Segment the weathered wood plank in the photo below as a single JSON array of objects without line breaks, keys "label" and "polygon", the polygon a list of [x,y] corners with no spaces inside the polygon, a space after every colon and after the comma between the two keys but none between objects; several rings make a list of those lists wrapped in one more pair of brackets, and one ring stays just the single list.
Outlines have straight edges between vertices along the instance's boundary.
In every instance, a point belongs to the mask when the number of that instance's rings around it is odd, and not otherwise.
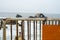
[{"label": "weathered wood plank", "polygon": [[10,28],[11,40],[12,40],[12,20],[10,21],[11,23],[10,24]]},{"label": "weathered wood plank", "polygon": [[22,40],[24,40],[24,20],[22,20],[22,25],[21,29],[22,35]]},{"label": "weathered wood plank", "polygon": [[[45,18],[5,18],[8,20],[45,20]],[[60,20],[60,18],[47,18],[47,20]]]},{"label": "weathered wood plank", "polygon": [[4,22],[3,33],[3,40],[6,40],[6,22],[7,21],[3,20]]},{"label": "weathered wood plank", "polygon": [[28,40],[29,40],[29,21],[27,21],[27,26],[28,30],[27,28],[28,32]]},{"label": "weathered wood plank", "polygon": [[18,40],[18,20],[16,20],[16,32],[17,40]]},{"label": "weathered wood plank", "polygon": [[37,40],[37,20],[36,22],[36,40]]},{"label": "weathered wood plank", "polygon": [[33,21],[34,33],[34,40],[35,40],[35,36],[36,38],[35,33],[35,21]]}]

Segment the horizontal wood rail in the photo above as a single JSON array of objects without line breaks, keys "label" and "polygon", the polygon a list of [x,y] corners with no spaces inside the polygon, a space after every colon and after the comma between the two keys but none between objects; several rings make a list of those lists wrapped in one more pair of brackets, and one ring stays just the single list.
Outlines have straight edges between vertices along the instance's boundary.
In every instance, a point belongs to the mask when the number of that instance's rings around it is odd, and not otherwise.
[{"label": "horizontal wood rail", "polygon": [[[42,20],[42,21],[46,19],[44,18],[6,18],[6,20]],[[47,20],[60,20],[60,18],[47,18]]]}]

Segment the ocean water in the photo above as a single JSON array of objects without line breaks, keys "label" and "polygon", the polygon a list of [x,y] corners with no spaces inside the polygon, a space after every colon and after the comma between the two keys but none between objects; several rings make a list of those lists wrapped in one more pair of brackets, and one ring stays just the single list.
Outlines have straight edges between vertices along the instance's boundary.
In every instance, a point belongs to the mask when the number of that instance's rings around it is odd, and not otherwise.
[{"label": "ocean water", "polygon": [[[25,37],[24,35],[25,40],[27,40],[28,36],[27,29],[27,22],[25,21],[24,29],[24,33]],[[9,40],[10,40],[10,25],[5,25],[9,28],[6,29],[6,39]],[[16,35],[16,25],[12,25],[12,33],[13,31],[12,35],[13,39],[14,40],[14,39]],[[41,39],[40,38],[40,34],[39,29],[40,31],[39,27],[39,23],[38,21],[37,28],[37,40]],[[31,22],[31,40],[33,40],[34,35],[33,30],[33,22]],[[0,30],[0,40],[3,40],[3,30],[4,29]],[[21,32],[21,27],[19,26],[18,25],[19,29],[18,27],[18,32]],[[19,34],[18,33],[18,35],[19,35]],[[35,35],[36,35],[36,34],[35,33]]]},{"label": "ocean water", "polygon": [[[38,13],[27,13],[15,12],[0,12],[0,17],[16,17],[16,14],[22,15],[22,17],[26,17],[33,16]],[[60,18],[60,13],[56,14],[58,13],[43,13],[45,16],[50,17],[56,18]]]}]

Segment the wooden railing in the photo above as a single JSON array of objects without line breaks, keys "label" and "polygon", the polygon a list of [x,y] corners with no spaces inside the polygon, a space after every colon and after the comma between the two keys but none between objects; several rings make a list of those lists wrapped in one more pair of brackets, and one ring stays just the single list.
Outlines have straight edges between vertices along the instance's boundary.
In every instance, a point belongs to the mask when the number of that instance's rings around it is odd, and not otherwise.
[{"label": "wooden railing", "polygon": [[[10,35],[11,35],[10,39],[11,38],[11,40],[12,40],[12,34],[13,32],[12,31],[13,29],[12,29],[13,21],[15,21],[16,24],[16,36],[17,36],[17,40],[18,40],[18,21],[21,21],[21,32],[22,32],[22,40],[24,40],[25,39],[26,40],[24,34],[25,34],[24,28],[25,28],[24,22],[25,23],[25,20],[27,22],[27,34],[28,34],[27,40],[32,40],[31,38],[31,28],[33,28],[32,32],[33,31],[33,34],[34,36],[33,36],[33,40],[38,40],[37,38],[38,38],[37,36],[38,32],[37,31],[38,30],[37,27],[39,27],[39,38],[41,38],[39,40],[42,40],[42,25],[43,25],[43,22],[45,20],[45,18],[6,18],[6,19],[3,19],[3,25],[4,27],[3,27],[3,40],[6,40],[6,25],[8,22],[9,21],[9,24],[10,24]],[[60,24],[60,18],[47,18],[47,20],[46,21],[45,24],[49,24],[50,25],[50,24],[54,24],[55,21],[55,26],[56,24]],[[38,26],[39,23],[39,26]],[[31,24],[31,23],[33,23]],[[48,22],[47,21],[48,21]],[[33,24],[33,25],[32,25]]]}]

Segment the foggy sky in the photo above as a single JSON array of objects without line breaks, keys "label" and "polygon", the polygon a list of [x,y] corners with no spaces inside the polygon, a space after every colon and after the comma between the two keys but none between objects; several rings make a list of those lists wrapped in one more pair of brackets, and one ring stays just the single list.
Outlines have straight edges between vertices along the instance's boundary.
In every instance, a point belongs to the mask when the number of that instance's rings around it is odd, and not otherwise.
[{"label": "foggy sky", "polygon": [[41,12],[44,13],[60,13],[60,0],[0,0],[0,12],[18,12],[31,13]]}]

